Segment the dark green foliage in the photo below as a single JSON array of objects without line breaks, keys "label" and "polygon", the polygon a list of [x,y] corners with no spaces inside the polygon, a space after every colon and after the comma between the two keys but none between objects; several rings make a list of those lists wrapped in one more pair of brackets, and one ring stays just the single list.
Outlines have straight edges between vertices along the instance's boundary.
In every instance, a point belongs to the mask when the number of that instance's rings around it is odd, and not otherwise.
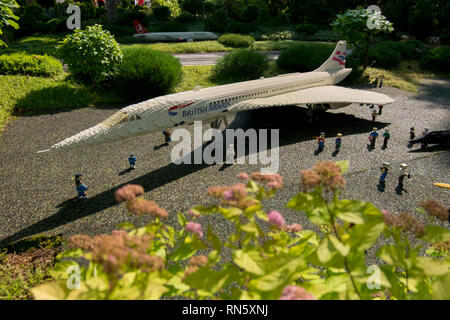
[{"label": "dark green foliage", "polygon": [[400,64],[402,57],[401,53],[393,48],[387,45],[377,45],[370,48],[369,53],[369,64],[370,66],[373,62],[373,66],[382,67],[380,68],[388,69],[397,67]]},{"label": "dark green foliage", "polygon": [[41,7],[48,8],[53,7],[56,3],[56,1],[54,0],[37,0],[37,2]]},{"label": "dark green foliage", "polygon": [[229,47],[238,48],[246,48],[251,46],[254,42],[254,38],[250,36],[246,36],[238,34],[226,34],[221,36],[220,36],[217,41],[225,46]]},{"label": "dark green foliage", "polygon": [[320,29],[320,27],[316,25],[312,24],[300,24],[296,26],[296,32],[304,34],[312,35],[319,31]]},{"label": "dark green foliage", "polygon": [[61,62],[55,58],[44,55],[29,55],[25,53],[14,53],[6,55],[0,55],[0,75],[18,75],[41,76],[46,77],[55,76],[63,72],[63,68]]},{"label": "dark green foliage", "polygon": [[130,26],[112,25],[104,25],[103,27],[104,29],[109,31],[114,37],[122,37],[131,36],[135,33],[135,29],[134,28]]},{"label": "dark green foliage", "polygon": [[242,14],[242,17],[243,21],[248,22],[252,22],[258,19],[259,15],[259,9],[257,6],[249,5],[244,10]]},{"label": "dark green foliage", "polygon": [[371,47],[370,51],[376,50],[380,52],[384,50],[397,51],[401,56],[401,60],[419,59],[427,50],[427,46],[422,42],[418,40],[409,40],[400,42],[390,41],[386,41],[378,43]]},{"label": "dark green foliage", "polygon": [[408,31],[419,39],[423,40],[430,36],[434,28],[434,24],[433,9],[431,5],[429,0],[417,0],[415,5],[411,8],[408,8],[409,17],[408,22]]},{"label": "dark green foliage", "polygon": [[118,12],[118,19],[117,24],[124,26],[133,26],[133,20],[137,20],[140,22],[145,26],[148,24],[150,17],[150,13],[149,15],[148,11],[142,9],[138,6],[134,7],[125,9],[119,9]]},{"label": "dark green foliage", "polygon": [[205,31],[215,32],[220,33],[222,33],[226,31],[226,29],[225,25],[221,22],[213,18],[211,18],[205,21]]},{"label": "dark green foliage", "polygon": [[248,34],[250,31],[250,25],[246,23],[238,22],[231,22],[233,23],[229,23],[226,27],[227,32],[232,33]]},{"label": "dark green foliage", "polygon": [[251,49],[240,49],[226,55],[218,61],[213,70],[213,75],[217,80],[229,82],[256,79],[264,74],[268,67],[269,60],[265,54]]},{"label": "dark green foliage", "polygon": [[449,45],[450,43],[450,28],[445,28],[440,35],[440,43],[445,45]]},{"label": "dark green foliage", "polygon": [[62,44],[58,49],[57,55],[65,61],[69,66],[69,70],[76,79],[95,85],[111,76],[115,71],[120,63],[122,58],[122,54],[118,44],[108,30],[103,30],[101,25],[93,25],[84,30],[76,30],[71,34],[67,36],[63,39]]},{"label": "dark green foliage", "polygon": [[426,55],[424,55],[420,61],[420,67],[424,69],[435,71],[443,71],[447,72],[450,71],[450,46],[442,46],[429,51]]},{"label": "dark green foliage", "polygon": [[157,20],[158,19],[160,21],[167,21],[169,18],[171,14],[171,11],[169,7],[163,6],[160,6],[153,8],[153,14]]},{"label": "dark green foliage", "polygon": [[180,3],[180,7],[185,11],[189,13],[194,16],[200,15],[203,14],[203,0],[182,0]]},{"label": "dark green foliage", "polygon": [[162,95],[168,94],[182,78],[182,69],[179,60],[169,54],[162,52],[145,48],[128,48],[123,51],[124,57],[119,69],[114,78],[114,88],[118,90],[123,96],[133,101],[139,101]]},{"label": "dark green foliage", "polygon": [[87,20],[85,19],[90,19],[95,18],[96,14],[96,8],[93,4],[92,2],[82,2],[76,4],[80,7],[81,15],[82,19]]},{"label": "dark green foliage", "polygon": [[319,67],[325,60],[329,58],[335,47],[335,44],[331,44],[305,43],[293,47],[283,51],[282,52],[277,60],[277,66],[282,69],[292,72],[306,72],[311,71]]},{"label": "dark green foliage", "polygon": [[174,19],[176,21],[180,23],[189,23],[195,21],[195,18],[191,15],[186,13],[182,13]]},{"label": "dark green foliage", "polygon": [[158,31],[161,32],[183,32],[188,31],[188,28],[183,24],[179,22],[175,21],[166,21],[158,26]]},{"label": "dark green foliage", "polygon": [[44,16],[44,9],[38,5],[29,5],[25,7],[24,15],[25,15],[28,17],[33,17],[35,21],[36,20],[43,20]]}]

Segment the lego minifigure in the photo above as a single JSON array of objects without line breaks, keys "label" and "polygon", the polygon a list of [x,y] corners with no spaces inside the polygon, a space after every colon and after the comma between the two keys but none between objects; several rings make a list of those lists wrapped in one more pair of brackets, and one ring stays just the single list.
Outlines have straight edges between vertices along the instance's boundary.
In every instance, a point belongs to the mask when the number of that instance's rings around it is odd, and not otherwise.
[{"label": "lego minifigure", "polygon": [[87,197],[86,192],[88,189],[82,182],[81,180],[82,174],[77,173],[76,175],[75,173],[75,178],[76,190],[78,194],[77,198],[80,199],[86,199]]},{"label": "lego minifigure", "polygon": [[165,138],[165,143],[167,144],[171,142],[170,130],[168,129],[164,130],[162,130],[162,132]]},{"label": "lego minifigure", "polygon": [[235,154],[234,145],[230,144],[227,149],[226,156],[226,163],[231,164],[235,163],[234,162],[234,160]]},{"label": "lego minifigure", "polygon": [[403,190],[403,181],[406,175],[408,178],[408,180],[411,176],[410,173],[408,170],[408,165],[404,163],[403,163],[399,166],[401,166],[399,176],[398,185],[397,187],[399,191]]},{"label": "lego minifigure", "polygon": [[136,163],[137,159],[135,155],[134,154],[130,154],[128,158],[129,166],[130,164],[130,169],[135,169],[136,167]]},{"label": "lego minifigure", "polygon": [[377,138],[379,134],[377,133],[377,129],[375,126],[371,132],[370,132],[369,136],[370,146],[371,148],[375,148],[376,138]]},{"label": "lego minifigure", "polygon": [[410,129],[410,140],[413,140],[415,137],[415,129],[416,128],[412,127]]},{"label": "lego minifigure", "polygon": [[379,185],[381,189],[384,189],[385,185],[386,178],[388,174],[390,163],[388,162],[383,162],[383,164],[380,168],[381,174],[379,180]]},{"label": "lego minifigure", "polygon": [[339,133],[338,132],[337,137],[335,140],[335,150],[337,153],[340,149],[342,140],[342,135],[343,134]]},{"label": "lego minifigure", "polygon": [[385,75],[380,75],[378,85],[379,88],[381,88],[383,84],[384,76]]},{"label": "lego minifigure", "polygon": [[375,122],[376,121],[376,117],[378,113],[376,110],[377,109],[373,109],[371,114],[372,116],[372,122]]},{"label": "lego minifigure", "polygon": [[[423,137],[427,135],[429,131],[429,128],[424,128],[424,130],[421,135],[421,137]],[[427,147],[429,145],[426,143],[422,143],[421,146],[422,149]]]},{"label": "lego minifigure", "polygon": [[384,140],[383,144],[383,148],[387,148],[387,144],[390,137],[389,129],[386,129],[384,133],[383,134]]},{"label": "lego minifigure", "polygon": [[319,137],[317,138],[318,144],[318,150],[321,151],[324,149],[325,141],[325,133],[323,132],[321,132]]},{"label": "lego minifigure", "polygon": [[379,107],[378,115],[381,115],[382,113],[383,105],[379,105],[378,107]]}]

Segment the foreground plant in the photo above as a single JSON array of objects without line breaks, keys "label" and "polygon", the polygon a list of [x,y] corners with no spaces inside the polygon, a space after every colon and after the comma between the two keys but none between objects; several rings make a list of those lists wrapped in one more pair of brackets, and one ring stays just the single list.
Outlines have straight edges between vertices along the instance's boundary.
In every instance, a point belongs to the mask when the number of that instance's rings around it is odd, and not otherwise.
[{"label": "foreground plant", "polygon": [[[288,202],[287,207],[304,213],[322,232],[305,231],[299,223],[288,225],[280,212],[272,209],[268,214],[263,210],[262,201],[274,196],[284,183],[279,175],[255,173],[250,176],[242,172],[238,177],[244,181],[232,186],[218,186],[209,188],[207,194],[216,200],[216,205],[192,207],[186,214],[178,213],[178,229],[163,222],[169,214],[155,203],[141,197],[144,191],[140,186],[128,185],[116,191],[117,202],[125,201],[129,212],[138,216],[150,215],[152,220],[146,227],[136,228],[129,223],[111,234],[91,237],[81,235],[73,236],[69,242],[70,249],[61,254],[52,272],[55,281],[32,289],[36,299],[157,299],[175,296],[196,299],[381,299],[449,299],[449,257],[441,252],[448,247],[449,230],[435,225],[424,226],[409,214],[398,215],[381,210],[369,203],[357,200],[339,199],[339,191],[346,186],[342,176],[349,163],[322,162],[315,165],[314,169],[301,172],[300,192]],[[205,215],[220,215],[234,227],[230,235],[218,234],[205,221]],[[380,248],[376,254],[385,262],[379,266],[366,266],[366,253],[381,236],[389,243]],[[421,207],[440,218],[444,218],[442,208],[435,203],[426,202]],[[426,256],[418,256],[425,243],[429,243],[440,252]],[[71,258],[81,258],[89,261],[88,267],[84,267]]]}]

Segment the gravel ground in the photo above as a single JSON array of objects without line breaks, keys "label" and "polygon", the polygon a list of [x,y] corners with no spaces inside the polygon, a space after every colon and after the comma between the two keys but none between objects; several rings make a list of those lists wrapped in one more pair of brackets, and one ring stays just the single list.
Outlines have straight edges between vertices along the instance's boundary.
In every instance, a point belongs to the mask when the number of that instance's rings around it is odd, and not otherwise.
[{"label": "gravel ground", "polygon": [[[124,204],[115,204],[114,193],[118,187],[127,183],[142,184],[146,191],[145,197],[154,200],[171,212],[170,222],[176,224],[176,212],[186,210],[189,206],[207,203],[206,189],[210,186],[236,183],[238,172],[251,172],[259,170],[259,165],[235,165],[227,167],[220,165],[174,165],[170,159],[170,147],[160,147],[164,140],[163,134],[157,133],[75,150],[37,154],[36,152],[97,123],[114,113],[117,109],[102,109],[86,108],[57,113],[21,117],[9,123],[0,138],[0,245],[23,237],[41,233],[70,235],[81,233],[92,235],[113,230],[118,223],[132,221],[141,226],[146,220],[137,220],[127,214]],[[283,205],[297,192],[300,170],[310,168],[319,160],[350,160],[350,170],[346,177],[348,186],[342,196],[370,201],[376,205],[397,212],[412,212],[420,201],[430,198],[438,199],[446,205],[450,204],[450,190],[432,186],[433,181],[450,183],[450,150],[431,147],[424,151],[406,147],[409,136],[409,127],[414,126],[419,135],[425,126],[435,130],[450,129],[450,81],[426,81],[418,95],[387,87],[372,89],[389,95],[397,101],[385,107],[375,126],[370,120],[370,109],[355,104],[324,114],[319,122],[314,122],[310,125],[304,122],[305,110],[297,107],[271,108],[238,114],[232,126],[246,128],[280,128],[280,173],[284,179],[285,187],[276,198],[266,203],[267,209],[277,209],[285,215],[287,222],[300,222],[306,229],[311,227],[303,214],[286,209]],[[380,138],[374,151],[367,151],[368,134],[373,126],[380,128],[380,134],[388,127],[391,133],[388,149],[382,150]],[[394,192],[399,166],[403,161],[410,165],[412,178],[405,181],[406,194],[398,195]],[[84,173],[83,181],[89,188],[87,201],[75,202],[75,187],[72,178],[76,172]],[[376,187],[379,175],[379,167],[384,160],[392,163],[385,192],[379,192]],[[312,139],[324,130],[327,138],[325,151],[315,156],[316,141]],[[224,237],[230,228],[220,217],[208,217]],[[334,137],[339,131],[344,135],[341,151],[336,157],[332,156]],[[137,155],[137,169],[127,173],[127,156],[131,151]]]}]

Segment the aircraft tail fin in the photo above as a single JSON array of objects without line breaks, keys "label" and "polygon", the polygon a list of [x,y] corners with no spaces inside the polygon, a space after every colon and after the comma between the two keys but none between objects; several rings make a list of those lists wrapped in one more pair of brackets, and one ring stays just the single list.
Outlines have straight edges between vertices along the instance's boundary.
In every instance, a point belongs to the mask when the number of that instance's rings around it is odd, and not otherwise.
[{"label": "aircraft tail fin", "polygon": [[317,69],[313,71],[336,71],[341,70],[345,68],[346,52],[346,41],[340,40],[337,44],[331,56]]},{"label": "aircraft tail fin", "polygon": [[133,20],[133,22],[136,32],[136,34],[148,33],[148,32],[145,28],[140,22],[139,20]]}]

